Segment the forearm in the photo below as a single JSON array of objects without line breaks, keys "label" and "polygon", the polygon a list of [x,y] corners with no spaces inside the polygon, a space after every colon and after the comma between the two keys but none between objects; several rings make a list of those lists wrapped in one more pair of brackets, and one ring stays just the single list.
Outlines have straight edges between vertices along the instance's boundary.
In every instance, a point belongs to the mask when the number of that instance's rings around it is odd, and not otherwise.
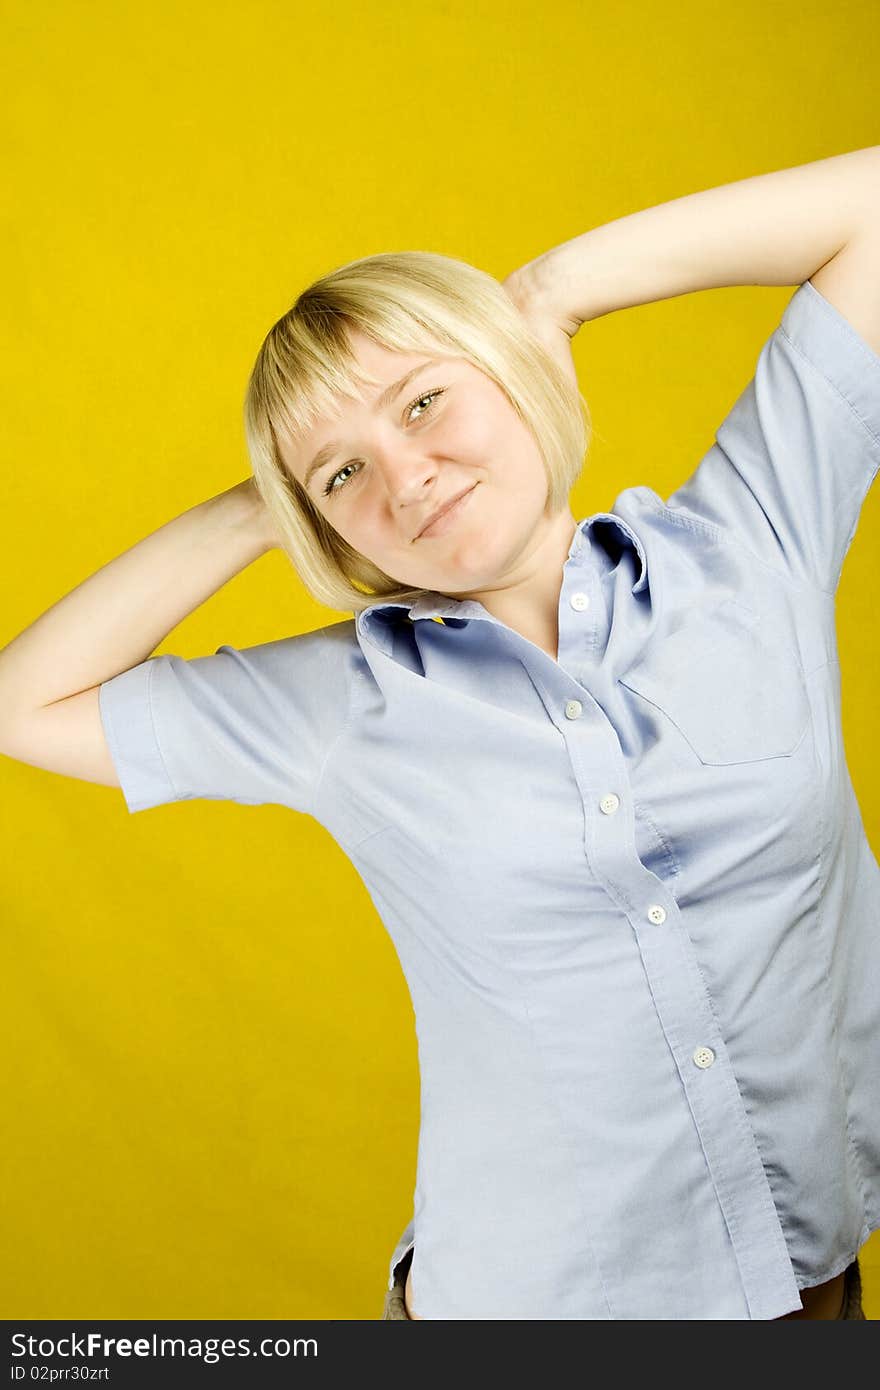
[{"label": "forearm", "polygon": [[710,288],[740,285],[791,285],[804,283],[863,227],[880,221],[880,144],[844,154],[714,187],[648,208],[601,225],[555,247],[522,268],[523,277],[546,310],[572,332],[582,323],[620,309]]},{"label": "forearm", "polygon": [[273,547],[267,533],[263,506],[249,479],[175,517],[91,575],[0,650],[0,720],[23,708],[34,709],[88,689],[147,659],[169,632],[237,573]]}]

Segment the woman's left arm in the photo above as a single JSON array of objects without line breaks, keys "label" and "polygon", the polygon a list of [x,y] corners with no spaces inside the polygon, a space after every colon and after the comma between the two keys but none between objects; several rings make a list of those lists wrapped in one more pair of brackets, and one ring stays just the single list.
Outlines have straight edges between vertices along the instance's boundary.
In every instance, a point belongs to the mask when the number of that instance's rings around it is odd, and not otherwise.
[{"label": "woman's left arm", "polygon": [[[557,246],[513,272],[501,283],[548,346],[572,338],[582,323],[620,309],[710,288],[740,285],[791,285],[803,283],[853,242],[868,239],[880,246],[880,144],[810,163],[721,185],[642,210],[599,226]],[[880,255],[875,259],[875,278],[880,282]]]}]

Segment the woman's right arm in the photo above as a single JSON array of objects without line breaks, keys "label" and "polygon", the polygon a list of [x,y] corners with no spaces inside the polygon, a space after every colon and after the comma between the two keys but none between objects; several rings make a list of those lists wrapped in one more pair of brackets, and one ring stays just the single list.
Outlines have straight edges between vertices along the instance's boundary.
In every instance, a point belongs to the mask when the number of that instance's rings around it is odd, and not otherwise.
[{"label": "woman's right arm", "polygon": [[279,544],[252,477],[185,511],[109,562],[56,603],[0,650],[0,754],[68,776],[115,786],[120,786],[104,735],[98,701],[100,684],[148,659],[165,636],[236,574]]}]

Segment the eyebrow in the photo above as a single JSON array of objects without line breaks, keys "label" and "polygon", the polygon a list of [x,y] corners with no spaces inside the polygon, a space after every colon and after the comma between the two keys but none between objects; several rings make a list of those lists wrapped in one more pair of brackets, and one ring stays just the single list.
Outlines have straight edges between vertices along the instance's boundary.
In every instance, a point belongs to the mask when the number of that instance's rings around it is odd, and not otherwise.
[{"label": "eyebrow", "polygon": [[[398,395],[414,377],[426,367],[437,364],[441,359],[437,358],[429,358],[418,364],[397,382],[392,384],[382,392],[375,402],[374,409],[377,413],[395,400]],[[323,446],[314,457],[305,474],[304,486],[308,488],[310,481],[315,474],[330,464],[335,455],[343,446],[339,440],[332,440]]]}]

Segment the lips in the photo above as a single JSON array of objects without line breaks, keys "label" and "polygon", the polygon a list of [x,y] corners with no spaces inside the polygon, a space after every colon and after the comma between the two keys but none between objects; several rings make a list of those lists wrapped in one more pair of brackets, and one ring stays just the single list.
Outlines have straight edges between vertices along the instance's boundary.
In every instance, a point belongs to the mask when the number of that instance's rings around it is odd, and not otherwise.
[{"label": "lips", "polygon": [[459,501],[471,491],[477,484],[472,484],[467,487],[444,503],[427,518],[421,529],[415,538],[418,539],[430,526],[447,512]]}]

